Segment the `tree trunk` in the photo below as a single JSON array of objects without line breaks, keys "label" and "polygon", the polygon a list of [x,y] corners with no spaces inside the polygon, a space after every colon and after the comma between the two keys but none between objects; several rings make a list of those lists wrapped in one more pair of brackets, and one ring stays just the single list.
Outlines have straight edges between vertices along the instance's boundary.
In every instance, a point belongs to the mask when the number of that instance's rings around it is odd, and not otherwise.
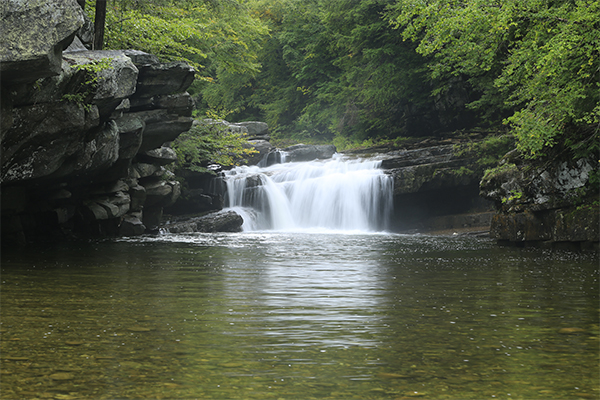
[{"label": "tree trunk", "polygon": [[93,50],[102,50],[103,46],[104,37],[104,33],[106,14],[106,10],[107,0],[96,0],[96,6],[94,26],[94,37]]}]

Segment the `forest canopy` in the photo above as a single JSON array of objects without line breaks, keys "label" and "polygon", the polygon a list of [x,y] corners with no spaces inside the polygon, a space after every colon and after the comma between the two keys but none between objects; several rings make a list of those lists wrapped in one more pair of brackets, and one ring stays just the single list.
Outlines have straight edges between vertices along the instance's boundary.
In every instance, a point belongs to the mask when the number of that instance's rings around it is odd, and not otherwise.
[{"label": "forest canopy", "polygon": [[[461,0],[157,0],[108,0],[105,48],[134,48],[156,54],[166,60],[187,60],[197,68],[199,79],[193,89],[200,113],[210,110],[233,121],[260,120],[267,122],[276,138],[306,141],[332,141],[341,148],[349,144],[401,139],[405,137],[447,134],[457,130],[479,128],[494,130],[508,129],[514,134],[519,150],[527,157],[536,158],[558,142],[581,153],[597,151],[600,117],[600,1],[582,0]],[[88,1],[87,11],[92,17],[94,1]]]}]

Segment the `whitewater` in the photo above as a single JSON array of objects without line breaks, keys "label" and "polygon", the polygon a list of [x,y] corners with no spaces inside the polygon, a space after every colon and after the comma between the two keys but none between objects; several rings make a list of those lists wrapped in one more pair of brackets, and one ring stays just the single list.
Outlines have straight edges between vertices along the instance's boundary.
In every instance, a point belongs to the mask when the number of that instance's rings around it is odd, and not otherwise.
[{"label": "whitewater", "polygon": [[273,230],[278,231],[295,231],[320,230],[373,232],[385,230],[393,209],[392,194],[393,190],[393,179],[379,168],[381,161],[373,159],[351,159],[336,153],[331,159],[306,162],[285,162],[285,156],[281,157],[284,162],[266,167],[256,166],[240,166],[224,173],[224,179],[227,188],[226,201],[228,208],[236,211],[244,218],[243,231]]}]

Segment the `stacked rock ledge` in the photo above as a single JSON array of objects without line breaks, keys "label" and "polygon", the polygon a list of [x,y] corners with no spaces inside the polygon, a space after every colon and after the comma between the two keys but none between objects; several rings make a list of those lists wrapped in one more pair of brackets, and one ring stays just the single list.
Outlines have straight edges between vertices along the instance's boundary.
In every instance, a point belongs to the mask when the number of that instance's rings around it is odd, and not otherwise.
[{"label": "stacked rock ledge", "polygon": [[496,170],[483,177],[480,186],[482,196],[494,202],[498,211],[492,218],[489,236],[506,245],[553,247],[561,246],[598,250],[600,238],[600,216],[598,204],[598,191],[592,183],[594,174],[598,177],[598,162],[590,158],[573,159],[568,157],[544,163],[523,162],[515,151],[507,155]]},{"label": "stacked rock ledge", "polygon": [[[136,235],[158,229],[163,207],[173,204],[181,192],[179,184],[165,167],[177,159],[168,143],[192,126],[192,99],[186,91],[193,81],[195,70],[185,62],[161,63],[156,56],[133,50],[115,51],[89,51],[80,45],[66,49],[82,31],[86,18],[75,0],[52,1],[8,2],[5,12],[0,57],[2,107],[1,134],[2,243],[24,243],[47,238],[125,235]],[[42,29],[45,34],[31,35],[31,29]],[[75,41],[81,43],[88,39],[81,37]],[[27,25],[22,21],[35,21]]]}]

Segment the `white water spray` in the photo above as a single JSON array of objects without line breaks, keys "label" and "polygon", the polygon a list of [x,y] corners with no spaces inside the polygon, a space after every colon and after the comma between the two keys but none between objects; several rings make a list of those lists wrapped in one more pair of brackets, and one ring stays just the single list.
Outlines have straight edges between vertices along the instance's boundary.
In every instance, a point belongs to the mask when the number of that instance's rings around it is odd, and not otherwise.
[{"label": "white water spray", "polygon": [[380,161],[355,159],[346,159],[336,154],[332,159],[324,161],[298,162],[272,165],[268,167],[248,166],[238,167],[226,173],[225,178],[227,189],[228,205],[244,218],[243,231],[266,230],[274,230],[287,231],[317,229],[355,231],[377,231],[384,230],[392,212],[392,195],[393,183],[392,178],[379,169]]}]

